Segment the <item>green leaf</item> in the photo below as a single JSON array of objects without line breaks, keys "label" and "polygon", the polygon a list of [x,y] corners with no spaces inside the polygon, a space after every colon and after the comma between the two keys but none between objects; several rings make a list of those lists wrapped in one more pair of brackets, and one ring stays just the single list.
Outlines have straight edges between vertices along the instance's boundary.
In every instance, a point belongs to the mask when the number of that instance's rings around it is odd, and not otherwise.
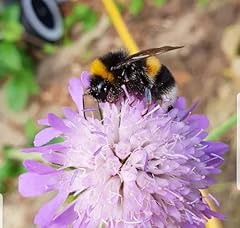
[{"label": "green leaf", "polygon": [[7,22],[7,21],[11,21],[18,22],[20,18],[20,9],[19,5],[15,4],[11,4],[13,5],[10,5],[4,8],[5,9],[1,11],[1,17],[2,21]]},{"label": "green leaf", "polygon": [[36,77],[35,79],[33,72],[29,71],[31,70],[25,69],[27,70],[23,71],[22,72],[18,77],[25,85],[30,96],[31,95],[36,95],[38,93],[39,89],[38,85],[36,81]]},{"label": "green leaf", "polygon": [[43,52],[50,55],[55,53],[58,47],[55,45],[47,43],[45,43],[43,47]]},{"label": "green leaf", "polygon": [[207,7],[209,3],[209,0],[197,0],[198,5],[202,7]]},{"label": "green leaf", "polygon": [[155,5],[159,7],[165,5],[167,2],[167,0],[154,0]]},{"label": "green leaf", "polygon": [[23,65],[22,69],[25,71],[28,70],[26,71],[34,72],[35,70],[35,65],[32,59],[26,51],[22,49],[20,49],[21,58],[22,62],[22,67]]},{"label": "green leaf", "polygon": [[83,4],[78,4],[74,7],[73,12],[73,17],[78,18],[83,18],[88,15],[90,9],[87,5]]},{"label": "green leaf", "polygon": [[54,144],[62,142],[64,142],[65,139],[62,137],[57,137],[53,139],[48,142],[48,144]]},{"label": "green leaf", "polygon": [[129,8],[131,14],[135,15],[139,14],[142,10],[144,5],[144,0],[131,0]]},{"label": "green leaf", "polygon": [[80,21],[85,17],[88,15],[89,11],[89,7],[83,4],[79,4],[75,5],[72,12],[69,16],[65,17],[64,21],[65,27],[67,30],[71,28],[76,22]]},{"label": "green leaf", "polygon": [[121,2],[115,1],[116,6],[119,12],[122,13],[123,13],[125,9],[125,5]]},{"label": "green leaf", "polygon": [[7,145],[5,145],[4,147],[3,145],[2,153],[4,157],[4,160],[9,159],[10,156],[9,156],[12,152],[13,150],[11,146]]},{"label": "green leaf", "polygon": [[21,165],[22,164],[18,161],[10,158],[12,154],[17,153],[19,153],[19,150],[16,150],[15,148],[8,146],[4,146],[2,151],[3,157],[4,158],[3,161],[2,165],[0,167],[1,171],[0,172],[0,179],[4,177],[6,178],[7,177],[15,176],[19,173]]},{"label": "green leaf", "polygon": [[94,28],[97,22],[97,16],[95,12],[91,11],[89,11],[89,13],[87,17],[83,20],[83,27],[84,31],[89,31]]},{"label": "green leaf", "polygon": [[5,86],[6,91],[7,95],[7,99],[9,107],[14,111],[20,111],[26,106],[28,98],[28,90],[27,85],[23,80],[19,80],[19,78],[13,78],[7,82]]},{"label": "green leaf", "polygon": [[21,39],[22,34],[23,32],[23,28],[20,23],[15,22],[11,21],[7,21],[2,25],[2,29],[1,34],[2,32],[2,39],[11,42],[15,42]]},{"label": "green leaf", "polygon": [[36,125],[34,120],[32,119],[28,119],[24,125],[24,131],[26,136],[29,143],[30,144],[31,144],[38,130],[37,125]]},{"label": "green leaf", "polygon": [[0,45],[0,68],[4,69],[5,72],[15,72],[20,70],[22,66],[21,57],[20,53],[18,49],[14,44],[7,42],[1,42]]},{"label": "green leaf", "polygon": [[83,28],[85,31],[89,31],[90,30],[96,25],[97,21],[97,16],[95,12],[85,4],[77,4],[73,9],[72,14],[68,16],[64,19],[65,29],[69,30],[74,24],[78,22],[82,22],[83,24]]}]

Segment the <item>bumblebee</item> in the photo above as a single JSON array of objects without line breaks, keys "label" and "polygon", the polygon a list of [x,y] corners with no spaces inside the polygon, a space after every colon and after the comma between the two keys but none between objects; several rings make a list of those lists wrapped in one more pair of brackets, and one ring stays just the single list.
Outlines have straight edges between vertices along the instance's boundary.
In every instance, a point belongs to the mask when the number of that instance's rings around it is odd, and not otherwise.
[{"label": "bumblebee", "polygon": [[90,70],[91,74],[90,85],[88,93],[101,102],[115,103],[122,97],[125,95],[123,88],[124,85],[128,93],[140,99],[146,98],[147,102],[150,103],[153,101],[162,101],[165,96],[169,101],[169,106],[171,106],[176,100],[177,87],[173,76],[166,66],[162,64],[156,56],[157,55],[176,49],[182,48],[182,46],[170,47],[172,46],[163,46],[163,47],[144,50],[130,56],[127,52],[123,51],[110,52],[94,60],[91,65]]}]

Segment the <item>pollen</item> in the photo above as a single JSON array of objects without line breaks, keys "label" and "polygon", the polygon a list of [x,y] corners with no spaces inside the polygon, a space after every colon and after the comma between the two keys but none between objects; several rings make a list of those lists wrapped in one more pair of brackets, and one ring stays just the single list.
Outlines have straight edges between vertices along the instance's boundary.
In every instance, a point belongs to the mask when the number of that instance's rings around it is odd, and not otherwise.
[{"label": "pollen", "polygon": [[92,63],[90,68],[90,72],[94,75],[97,75],[103,78],[104,80],[113,81],[114,78],[111,72],[108,71],[106,67],[100,59],[95,59]]},{"label": "pollen", "polygon": [[151,79],[153,80],[160,69],[161,68],[161,64],[158,58],[157,58],[153,56],[149,57],[146,60],[146,64],[148,75],[150,78]]}]

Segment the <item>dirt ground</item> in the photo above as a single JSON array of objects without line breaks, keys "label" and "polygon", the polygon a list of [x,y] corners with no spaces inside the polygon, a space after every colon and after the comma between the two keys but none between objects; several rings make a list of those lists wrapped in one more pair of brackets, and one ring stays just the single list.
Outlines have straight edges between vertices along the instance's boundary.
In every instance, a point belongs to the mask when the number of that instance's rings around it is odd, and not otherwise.
[{"label": "dirt ground", "polygon": [[[231,65],[235,57],[230,58],[225,46],[232,45],[230,35],[230,41],[226,41],[227,31],[240,22],[240,0],[220,0],[210,1],[210,5],[205,8],[197,6],[193,0],[169,0],[167,4],[160,8],[156,8],[150,1],[146,1],[146,5],[142,13],[134,17],[125,12],[124,18],[140,49],[170,45],[184,45],[184,49],[161,56],[161,61],[171,69],[178,83],[180,95],[186,96],[189,104],[198,98],[201,102],[197,112],[207,114],[210,119],[211,129],[220,124],[236,111],[236,96],[240,89],[240,75],[225,73],[231,71]],[[40,95],[31,101],[27,110],[17,115],[9,111],[5,103],[3,92],[0,91],[1,120],[0,127],[5,133],[0,140],[0,148],[4,143],[20,147],[27,141],[23,136],[21,127],[24,122],[30,116],[36,119],[51,111],[61,115],[61,106],[73,105],[67,93],[67,82],[69,77],[79,75],[82,70],[87,70],[92,59],[108,51],[124,47],[114,29],[106,19],[103,8],[99,3],[95,4],[96,1],[89,1],[99,13],[100,21],[95,30],[87,34],[83,34],[71,47],[61,49],[53,56],[44,58],[39,64],[37,77],[41,88]],[[218,178],[218,184],[212,187],[211,192],[215,194],[221,205],[219,210],[227,216],[223,227],[232,228],[240,227],[240,194],[236,187],[236,129],[232,129],[221,140],[231,145],[231,151],[227,154],[222,174]],[[14,183],[13,191],[4,195],[4,223],[6,228],[20,228],[33,227],[32,223],[35,213],[45,199],[23,199],[17,192],[17,183]],[[239,42],[236,48],[236,57],[240,52],[240,35]]]}]

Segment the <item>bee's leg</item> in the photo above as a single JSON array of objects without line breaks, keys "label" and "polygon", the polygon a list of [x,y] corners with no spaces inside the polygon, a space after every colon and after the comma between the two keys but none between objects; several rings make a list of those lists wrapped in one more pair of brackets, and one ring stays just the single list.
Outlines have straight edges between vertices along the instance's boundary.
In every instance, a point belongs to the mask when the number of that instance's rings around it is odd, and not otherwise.
[{"label": "bee's leg", "polygon": [[149,88],[145,88],[145,96],[147,105],[147,109],[146,109],[145,113],[142,114],[142,116],[144,116],[148,113],[150,105],[151,105],[152,101],[152,97],[151,90]]},{"label": "bee's leg", "polygon": [[97,102],[99,113],[101,121],[102,119],[103,121],[103,114],[99,104],[99,102]]},{"label": "bee's leg", "polygon": [[151,105],[152,101],[152,97],[151,90],[149,88],[145,88],[145,96],[148,106]]},{"label": "bee's leg", "polygon": [[82,97],[83,109],[83,115],[86,120],[85,107],[85,96],[88,95],[84,93]]},{"label": "bee's leg", "polygon": [[[85,101],[85,96],[86,96],[90,95],[88,93],[84,93],[83,96],[82,100],[83,99],[82,103],[83,101],[83,115],[86,120],[87,118],[87,112],[89,111],[86,106]],[[99,115],[102,121],[103,118],[103,115],[98,101],[97,102],[97,106],[99,111]],[[95,107],[94,109],[91,109],[95,111],[96,111]]]}]

